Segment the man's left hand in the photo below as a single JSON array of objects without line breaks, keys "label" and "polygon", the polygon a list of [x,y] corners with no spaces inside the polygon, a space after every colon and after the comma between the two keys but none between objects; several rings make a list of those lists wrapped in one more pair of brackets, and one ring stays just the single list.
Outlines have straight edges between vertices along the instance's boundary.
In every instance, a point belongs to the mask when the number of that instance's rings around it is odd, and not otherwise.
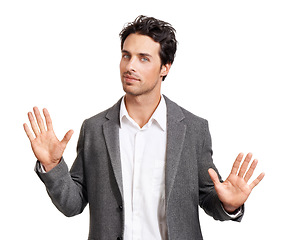
[{"label": "man's left hand", "polygon": [[257,186],[264,177],[265,173],[261,173],[251,184],[248,184],[249,179],[251,178],[256,167],[258,162],[255,158],[249,168],[248,167],[249,163],[252,158],[252,154],[250,153],[246,156],[240,168],[240,165],[242,161],[244,153],[240,153],[237,157],[234,163],[230,174],[226,180],[222,184],[219,180],[217,173],[212,169],[208,170],[210,176],[214,184],[217,193],[219,198],[222,203],[224,208],[228,213],[232,213],[244,204],[254,187]]}]

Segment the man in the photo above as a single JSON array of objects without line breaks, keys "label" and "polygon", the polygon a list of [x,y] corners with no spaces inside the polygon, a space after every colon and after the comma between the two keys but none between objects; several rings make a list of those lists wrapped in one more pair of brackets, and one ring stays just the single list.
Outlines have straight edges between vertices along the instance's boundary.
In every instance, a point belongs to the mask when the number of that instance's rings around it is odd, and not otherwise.
[{"label": "man", "polygon": [[207,121],[192,114],[179,106],[161,94],[161,84],[168,74],[174,59],[176,48],[175,31],[169,23],[140,15],[136,20],[125,27],[120,34],[122,56],[120,64],[120,74],[125,96],[109,109],[85,121],[82,126],[77,149],[77,157],[69,173],[62,156],[68,142],[73,134],[72,130],[68,131],[61,142],[55,136],[50,116],[47,110],[43,110],[46,126],[38,109],[34,108],[35,120],[31,111],[28,115],[34,135],[25,123],[24,128],[37,159],[36,172],[44,183],[51,198],[56,207],[67,216],[73,216],[82,212],[88,202],[90,211],[90,226],[89,239],[202,239],[199,221],[198,204],[216,220],[241,220],[244,210],[243,205],[254,187],[263,179],[264,173],[260,174],[250,185],[247,184],[257,164],[257,159],[248,167],[253,155],[248,154],[241,165],[243,154],[239,154],[226,181],[221,180],[213,163],[212,158],[211,140]]}]

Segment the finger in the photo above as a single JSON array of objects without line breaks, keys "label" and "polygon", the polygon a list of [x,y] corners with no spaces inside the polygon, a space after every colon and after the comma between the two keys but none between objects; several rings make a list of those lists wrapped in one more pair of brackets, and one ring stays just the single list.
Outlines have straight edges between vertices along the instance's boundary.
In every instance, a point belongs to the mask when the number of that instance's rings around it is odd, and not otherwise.
[{"label": "finger", "polygon": [[221,184],[221,181],[220,183],[218,175],[213,169],[209,168],[211,169],[208,169],[208,174],[209,172],[210,177],[214,184],[215,185]]},{"label": "finger", "polygon": [[246,157],[245,158],[245,159],[240,168],[238,175],[239,177],[243,177],[246,172],[247,169],[250,161],[251,161],[252,157],[252,153],[248,153]]},{"label": "finger", "polygon": [[240,166],[241,160],[242,162],[243,154],[244,153],[239,153],[239,154],[236,159],[233,165],[231,172],[231,174],[235,174],[236,175]]},{"label": "finger", "polygon": [[47,131],[45,129],[44,123],[38,108],[36,107],[33,108],[33,109],[38,125],[41,132]]},{"label": "finger", "polygon": [[251,189],[253,189],[255,187],[261,182],[265,175],[265,173],[261,173],[250,185]]},{"label": "finger", "polygon": [[74,132],[73,130],[69,130],[65,135],[61,142],[64,146],[65,148],[66,146],[70,140]]},{"label": "finger", "polygon": [[27,124],[25,124],[27,123],[23,124],[24,129],[28,138],[29,138],[29,139],[31,143],[34,139],[34,137],[29,128]]},{"label": "finger", "polygon": [[46,122],[47,130],[53,130],[53,127],[51,118],[49,113],[47,109],[43,109],[43,113],[45,117]]},{"label": "finger", "polygon": [[256,158],[252,163],[244,178],[244,179],[247,183],[251,177],[252,176],[255,169],[258,163],[258,161]]},{"label": "finger", "polygon": [[31,111],[30,113],[29,111],[28,116],[30,123],[32,129],[36,137],[40,134],[40,132],[35,120],[33,115]]}]

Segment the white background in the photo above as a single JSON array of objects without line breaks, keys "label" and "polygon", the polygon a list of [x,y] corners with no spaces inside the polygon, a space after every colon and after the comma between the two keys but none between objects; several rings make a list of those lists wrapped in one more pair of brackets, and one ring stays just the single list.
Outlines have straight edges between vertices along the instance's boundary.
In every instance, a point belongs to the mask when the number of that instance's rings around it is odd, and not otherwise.
[{"label": "white background", "polygon": [[241,223],[214,221],[201,210],[201,224],[204,237],[208,239],[296,239],[296,188],[294,182],[296,178],[296,110],[297,48],[297,1],[278,0],[222,1],[111,1],[75,1],[58,0],[49,1],[29,1],[1,0],[0,5],[0,68],[1,90],[0,98],[1,110],[0,126],[1,140],[1,170],[0,174],[1,196],[0,200],[2,221],[0,239],[86,239],[88,232],[88,208],[79,216],[68,218],[55,209],[42,183],[34,172],[35,159],[22,126],[24,122],[28,122],[26,113],[34,106],[41,108],[47,107],[51,114],[57,136],[61,139],[70,128],[75,131],[64,155],[70,167],[75,158],[75,149],[81,124],[83,120],[113,105],[123,94],[119,76],[120,44],[118,34],[125,23],[132,21],[140,14],[151,16],[170,22],[176,29],[179,43],[176,58],[168,77],[163,84],[162,92],[177,103],[199,116],[208,119],[213,140],[214,160],[223,178],[227,177],[235,158],[239,152],[253,152],[259,163],[256,175],[265,170],[266,175],[263,181],[255,188],[246,204],[246,213]]}]

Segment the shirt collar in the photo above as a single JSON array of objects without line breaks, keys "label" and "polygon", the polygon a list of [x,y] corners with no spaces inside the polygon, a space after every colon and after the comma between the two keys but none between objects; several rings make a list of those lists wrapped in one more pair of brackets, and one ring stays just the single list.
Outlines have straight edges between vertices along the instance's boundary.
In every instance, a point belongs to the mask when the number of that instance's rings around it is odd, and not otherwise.
[{"label": "shirt collar", "polygon": [[[155,111],[148,122],[149,126],[152,124],[153,120],[158,124],[163,131],[166,131],[167,127],[167,108],[165,100],[162,94],[160,102]],[[133,125],[137,124],[135,122],[129,115],[125,105],[124,97],[123,97],[121,102],[120,111],[120,127],[122,128],[123,121],[123,117],[126,117],[131,123],[132,121]]]}]

